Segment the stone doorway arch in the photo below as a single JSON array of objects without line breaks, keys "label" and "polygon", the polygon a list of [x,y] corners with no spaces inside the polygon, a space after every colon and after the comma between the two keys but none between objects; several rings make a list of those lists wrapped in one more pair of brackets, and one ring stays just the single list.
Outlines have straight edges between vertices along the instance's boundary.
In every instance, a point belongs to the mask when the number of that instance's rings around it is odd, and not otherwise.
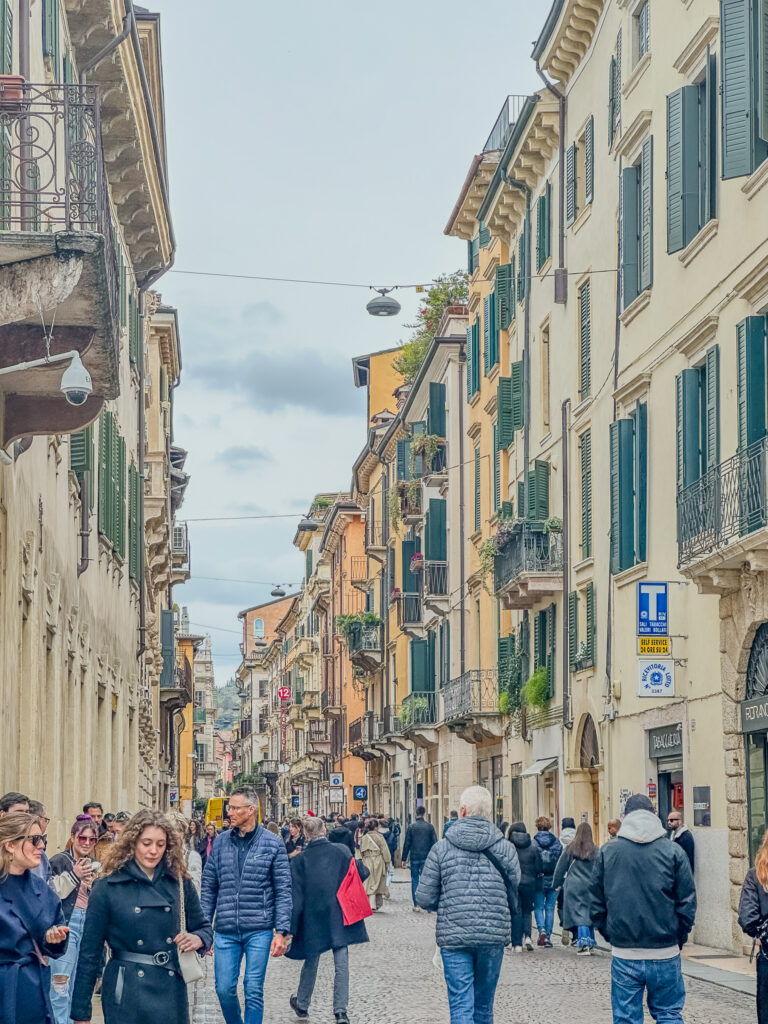
[{"label": "stone doorway arch", "polygon": [[586,714],[582,727],[579,746],[579,766],[583,769],[594,769],[600,764],[600,753],[599,740],[594,720],[590,714]]}]

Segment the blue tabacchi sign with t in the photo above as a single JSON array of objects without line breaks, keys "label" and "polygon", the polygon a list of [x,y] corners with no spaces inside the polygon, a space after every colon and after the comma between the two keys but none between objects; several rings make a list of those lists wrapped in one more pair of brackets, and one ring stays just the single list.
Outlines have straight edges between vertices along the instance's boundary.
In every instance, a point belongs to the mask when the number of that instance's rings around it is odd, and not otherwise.
[{"label": "blue tabacchi sign with t", "polygon": [[638,636],[669,636],[668,605],[668,584],[641,582],[638,586],[638,613],[637,632]]}]

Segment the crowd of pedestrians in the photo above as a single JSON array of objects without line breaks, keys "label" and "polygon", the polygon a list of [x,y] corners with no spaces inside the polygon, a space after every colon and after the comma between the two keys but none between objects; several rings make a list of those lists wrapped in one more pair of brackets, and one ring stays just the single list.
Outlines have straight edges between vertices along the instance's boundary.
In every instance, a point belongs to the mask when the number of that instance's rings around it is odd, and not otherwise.
[{"label": "crowd of pedestrians", "polygon": [[[16,791],[0,797],[0,1020],[24,1024],[90,1024],[93,994],[99,991],[106,1024],[127,1024],[154,1019],[189,1024],[188,985],[202,976],[200,957],[212,952],[216,991],[226,1024],[263,1024],[265,979],[269,959],[284,956],[302,964],[289,1006],[298,1020],[308,1018],[321,955],[334,954],[333,1012],[336,1024],[347,1024],[350,981],[349,946],[369,941],[364,918],[384,908],[395,864],[409,867],[414,911],[435,913],[435,933],[453,1024],[492,1024],[495,993],[506,949],[515,955],[550,949],[558,911],[563,945],[573,944],[578,957],[590,957],[601,935],[611,951],[611,999],[614,1024],[642,1024],[644,999],[654,1021],[681,1023],[685,994],[680,952],[693,928],[696,913],[695,838],[676,809],[669,813],[666,830],[646,795],[629,797],[621,820],[607,822],[608,841],[598,848],[590,824],[563,817],[557,836],[548,817],[539,816],[533,836],[522,822],[493,824],[491,794],[481,786],[467,788],[438,835],[420,805],[402,838],[398,821],[373,814],[298,818],[260,823],[258,797],[248,786],[233,790],[222,830],[171,810],[105,813],[100,802],[87,802],[72,824],[65,847],[48,859],[45,806]],[[768,832],[742,890],[738,921],[757,949],[758,1024],[768,1024],[768,902]],[[244,1008],[239,1004],[238,983],[244,961]]]}]

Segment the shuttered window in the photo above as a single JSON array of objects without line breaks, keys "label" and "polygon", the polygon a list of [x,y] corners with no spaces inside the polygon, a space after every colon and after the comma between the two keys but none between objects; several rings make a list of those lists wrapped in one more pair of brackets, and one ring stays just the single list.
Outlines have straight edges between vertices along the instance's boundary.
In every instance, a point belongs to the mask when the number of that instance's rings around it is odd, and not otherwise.
[{"label": "shuttered window", "polygon": [[55,82],[59,80],[60,47],[59,24],[59,0],[43,0],[42,13],[42,32],[43,40],[42,47],[44,56],[50,60]]},{"label": "shuttered window", "polygon": [[500,507],[501,485],[500,474],[501,476],[500,460],[500,456],[498,444],[499,429],[497,423],[493,423],[493,507],[494,511],[498,511]]},{"label": "shuttered window", "polygon": [[429,561],[447,561],[447,508],[445,499],[431,498],[425,517],[425,547],[424,558]]},{"label": "shuttered window", "polygon": [[571,671],[575,671],[578,651],[578,593],[575,591],[571,591],[568,596],[568,646],[569,664]]},{"label": "shuttered window", "polygon": [[83,487],[86,472],[88,475],[88,495],[89,507],[93,508],[94,490],[95,483],[94,476],[94,449],[93,426],[90,425],[84,429],[70,435],[70,469],[77,475],[80,485],[82,499],[83,497]]},{"label": "shuttered window", "polygon": [[716,119],[716,70],[713,57],[709,57],[704,81],[698,85],[686,86],[667,96],[667,251],[671,253],[684,249],[716,211],[715,169],[716,165],[715,127]]},{"label": "shuttered window", "polygon": [[484,370],[486,377],[498,363],[499,355],[499,337],[496,316],[496,296],[492,293],[483,299],[483,328],[484,350]]},{"label": "shuttered window", "polygon": [[588,205],[592,203],[594,198],[594,117],[590,116],[585,127],[584,140],[585,168],[585,203]]},{"label": "shuttered window", "polygon": [[639,265],[639,290],[642,291],[652,286],[653,276],[653,136],[643,141],[640,174],[640,219],[639,226],[640,242]]},{"label": "shuttered window", "polygon": [[585,596],[586,612],[586,635],[585,639],[586,653],[585,666],[594,666],[596,662],[596,627],[595,604],[595,593],[594,582],[587,583]]},{"label": "shuttered window", "polygon": [[175,667],[175,649],[174,614],[171,609],[162,609],[160,615],[160,623],[162,666],[160,681],[160,688],[168,688],[173,686]]},{"label": "shuttered window", "polygon": [[307,581],[311,578],[313,569],[313,553],[312,548],[307,548],[305,555],[305,581]]},{"label": "shuttered window", "polygon": [[517,260],[518,264],[517,283],[517,301],[521,302],[525,300],[527,289],[527,236],[527,227],[524,228],[518,239],[518,249]]},{"label": "shuttered window", "polygon": [[419,593],[420,588],[419,583],[419,575],[412,572],[410,566],[411,558],[420,551],[420,542],[418,538],[413,540],[403,540],[401,547],[402,592],[409,594]]},{"label": "shuttered window", "polygon": [[632,416],[615,421],[610,426],[610,556],[612,573],[619,573],[635,564],[645,561],[647,556],[647,409],[646,403],[638,403]]},{"label": "shuttered window", "polygon": [[612,56],[609,64],[608,73],[608,126],[609,150],[612,148],[615,137],[616,129],[616,79],[617,65],[615,56]]},{"label": "shuttered window", "polygon": [[520,684],[519,676],[516,670],[516,660],[515,656],[516,640],[514,633],[504,637],[499,637],[498,642],[497,664],[498,670],[498,684],[499,692],[506,691],[515,696]]},{"label": "shuttered window", "polygon": [[438,382],[429,382],[429,406],[427,414],[427,433],[443,438],[446,436],[446,411],[445,407],[446,395],[445,384]]},{"label": "shuttered window", "polygon": [[498,443],[500,448],[505,449],[513,443],[515,431],[523,428],[524,420],[523,362],[512,363],[510,378],[499,378],[497,394],[498,424],[499,424]]},{"label": "shuttered window", "polygon": [[722,81],[721,90],[722,173],[724,179],[751,174],[768,154],[768,20],[768,5],[762,0],[754,3],[749,0],[721,0],[720,32]]},{"label": "shuttered window", "polygon": [[652,286],[653,276],[653,140],[650,136],[643,142],[641,162],[637,165],[626,169],[622,172],[621,215],[622,243],[622,260],[621,267],[623,307],[627,308],[640,292]]},{"label": "shuttered window", "polygon": [[141,478],[134,462],[132,460],[129,470],[129,577],[137,582],[141,579],[143,541],[143,497],[141,485]]},{"label": "shuttered window", "polygon": [[514,290],[514,267],[512,263],[496,267],[494,292],[496,304],[496,318],[497,328],[504,330],[508,329],[514,319],[516,306]]},{"label": "shuttered window", "polygon": [[135,293],[131,292],[128,299],[129,357],[132,364],[138,365],[139,359],[141,339],[140,324],[141,324],[137,297]]},{"label": "shuttered window", "polygon": [[407,439],[399,439],[396,444],[396,472],[398,481],[409,481],[411,478],[410,463],[410,448],[411,442]]},{"label": "shuttered window", "polygon": [[566,151],[566,223],[570,226],[576,219],[578,211],[577,204],[577,183],[576,170],[577,162],[576,145],[574,142]]},{"label": "shuttered window", "polygon": [[421,692],[434,690],[434,677],[430,686],[428,641],[419,639],[411,639],[410,644],[411,681],[410,692]]},{"label": "shuttered window", "polygon": [[479,240],[477,236],[475,238],[467,242],[468,252],[468,272],[471,277],[474,274],[478,267],[479,263]]},{"label": "shuttered window", "polygon": [[470,401],[478,391],[480,379],[480,354],[479,350],[480,326],[477,320],[467,331],[467,396]]},{"label": "shuttered window", "polygon": [[480,451],[479,447],[475,447],[474,452],[474,531],[480,530],[481,524],[481,464]]},{"label": "shuttered window", "polygon": [[537,271],[540,271],[551,255],[551,184],[547,182],[544,191],[537,201]]},{"label": "shuttered window", "polygon": [[581,481],[581,554],[582,560],[592,556],[592,485],[591,462],[591,431],[588,429],[581,434],[579,442]]},{"label": "shuttered window", "polygon": [[546,615],[546,661],[545,661],[547,673],[548,695],[550,699],[554,697],[555,693],[556,661],[556,606],[553,602],[548,608],[544,614]]},{"label": "shuttered window", "polygon": [[738,444],[741,451],[766,436],[766,318],[752,316],[739,323],[737,327],[737,398]]},{"label": "shuttered window", "polygon": [[98,524],[99,532],[111,542],[115,553],[121,557],[125,557],[126,519],[126,457],[125,440],[120,436],[113,414],[107,411],[102,414],[99,424],[99,463]]},{"label": "shuttered window", "polygon": [[579,290],[579,308],[580,342],[579,358],[580,362],[579,381],[579,396],[582,401],[589,397],[591,390],[591,288],[589,280],[582,284]]},{"label": "shuttered window", "polygon": [[13,9],[11,5],[11,0],[0,0],[0,74],[13,74]]},{"label": "shuttered window", "polygon": [[650,51],[650,5],[647,0],[636,14],[637,26],[637,54],[638,60]]},{"label": "shuttered window", "polygon": [[535,460],[533,469],[528,472],[528,520],[543,522],[549,518],[549,474],[550,468],[549,463],[541,460]]},{"label": "shuttered window", "polygon": [[478,237],[479,241],[479,247],[484,248],[490,246],[491,236],[489,228],[482,222],[480,222],[479,233]]}]

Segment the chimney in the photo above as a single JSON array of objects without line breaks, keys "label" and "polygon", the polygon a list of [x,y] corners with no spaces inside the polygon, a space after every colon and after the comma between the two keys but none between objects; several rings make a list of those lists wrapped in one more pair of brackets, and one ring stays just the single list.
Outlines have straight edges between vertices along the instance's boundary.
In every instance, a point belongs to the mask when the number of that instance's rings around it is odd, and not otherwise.
[{"label": "chimney", "polygon": [[396,402],[397,412],[401,411],[410,392],[411,388],[411,384],[403,384],[393,392]]},{"label": "chimney", "polygon": [[190,634],[190,625],[188,609],[185,605],[184,607],[183,605],[181,613],[181,630],[182,634]]}]

